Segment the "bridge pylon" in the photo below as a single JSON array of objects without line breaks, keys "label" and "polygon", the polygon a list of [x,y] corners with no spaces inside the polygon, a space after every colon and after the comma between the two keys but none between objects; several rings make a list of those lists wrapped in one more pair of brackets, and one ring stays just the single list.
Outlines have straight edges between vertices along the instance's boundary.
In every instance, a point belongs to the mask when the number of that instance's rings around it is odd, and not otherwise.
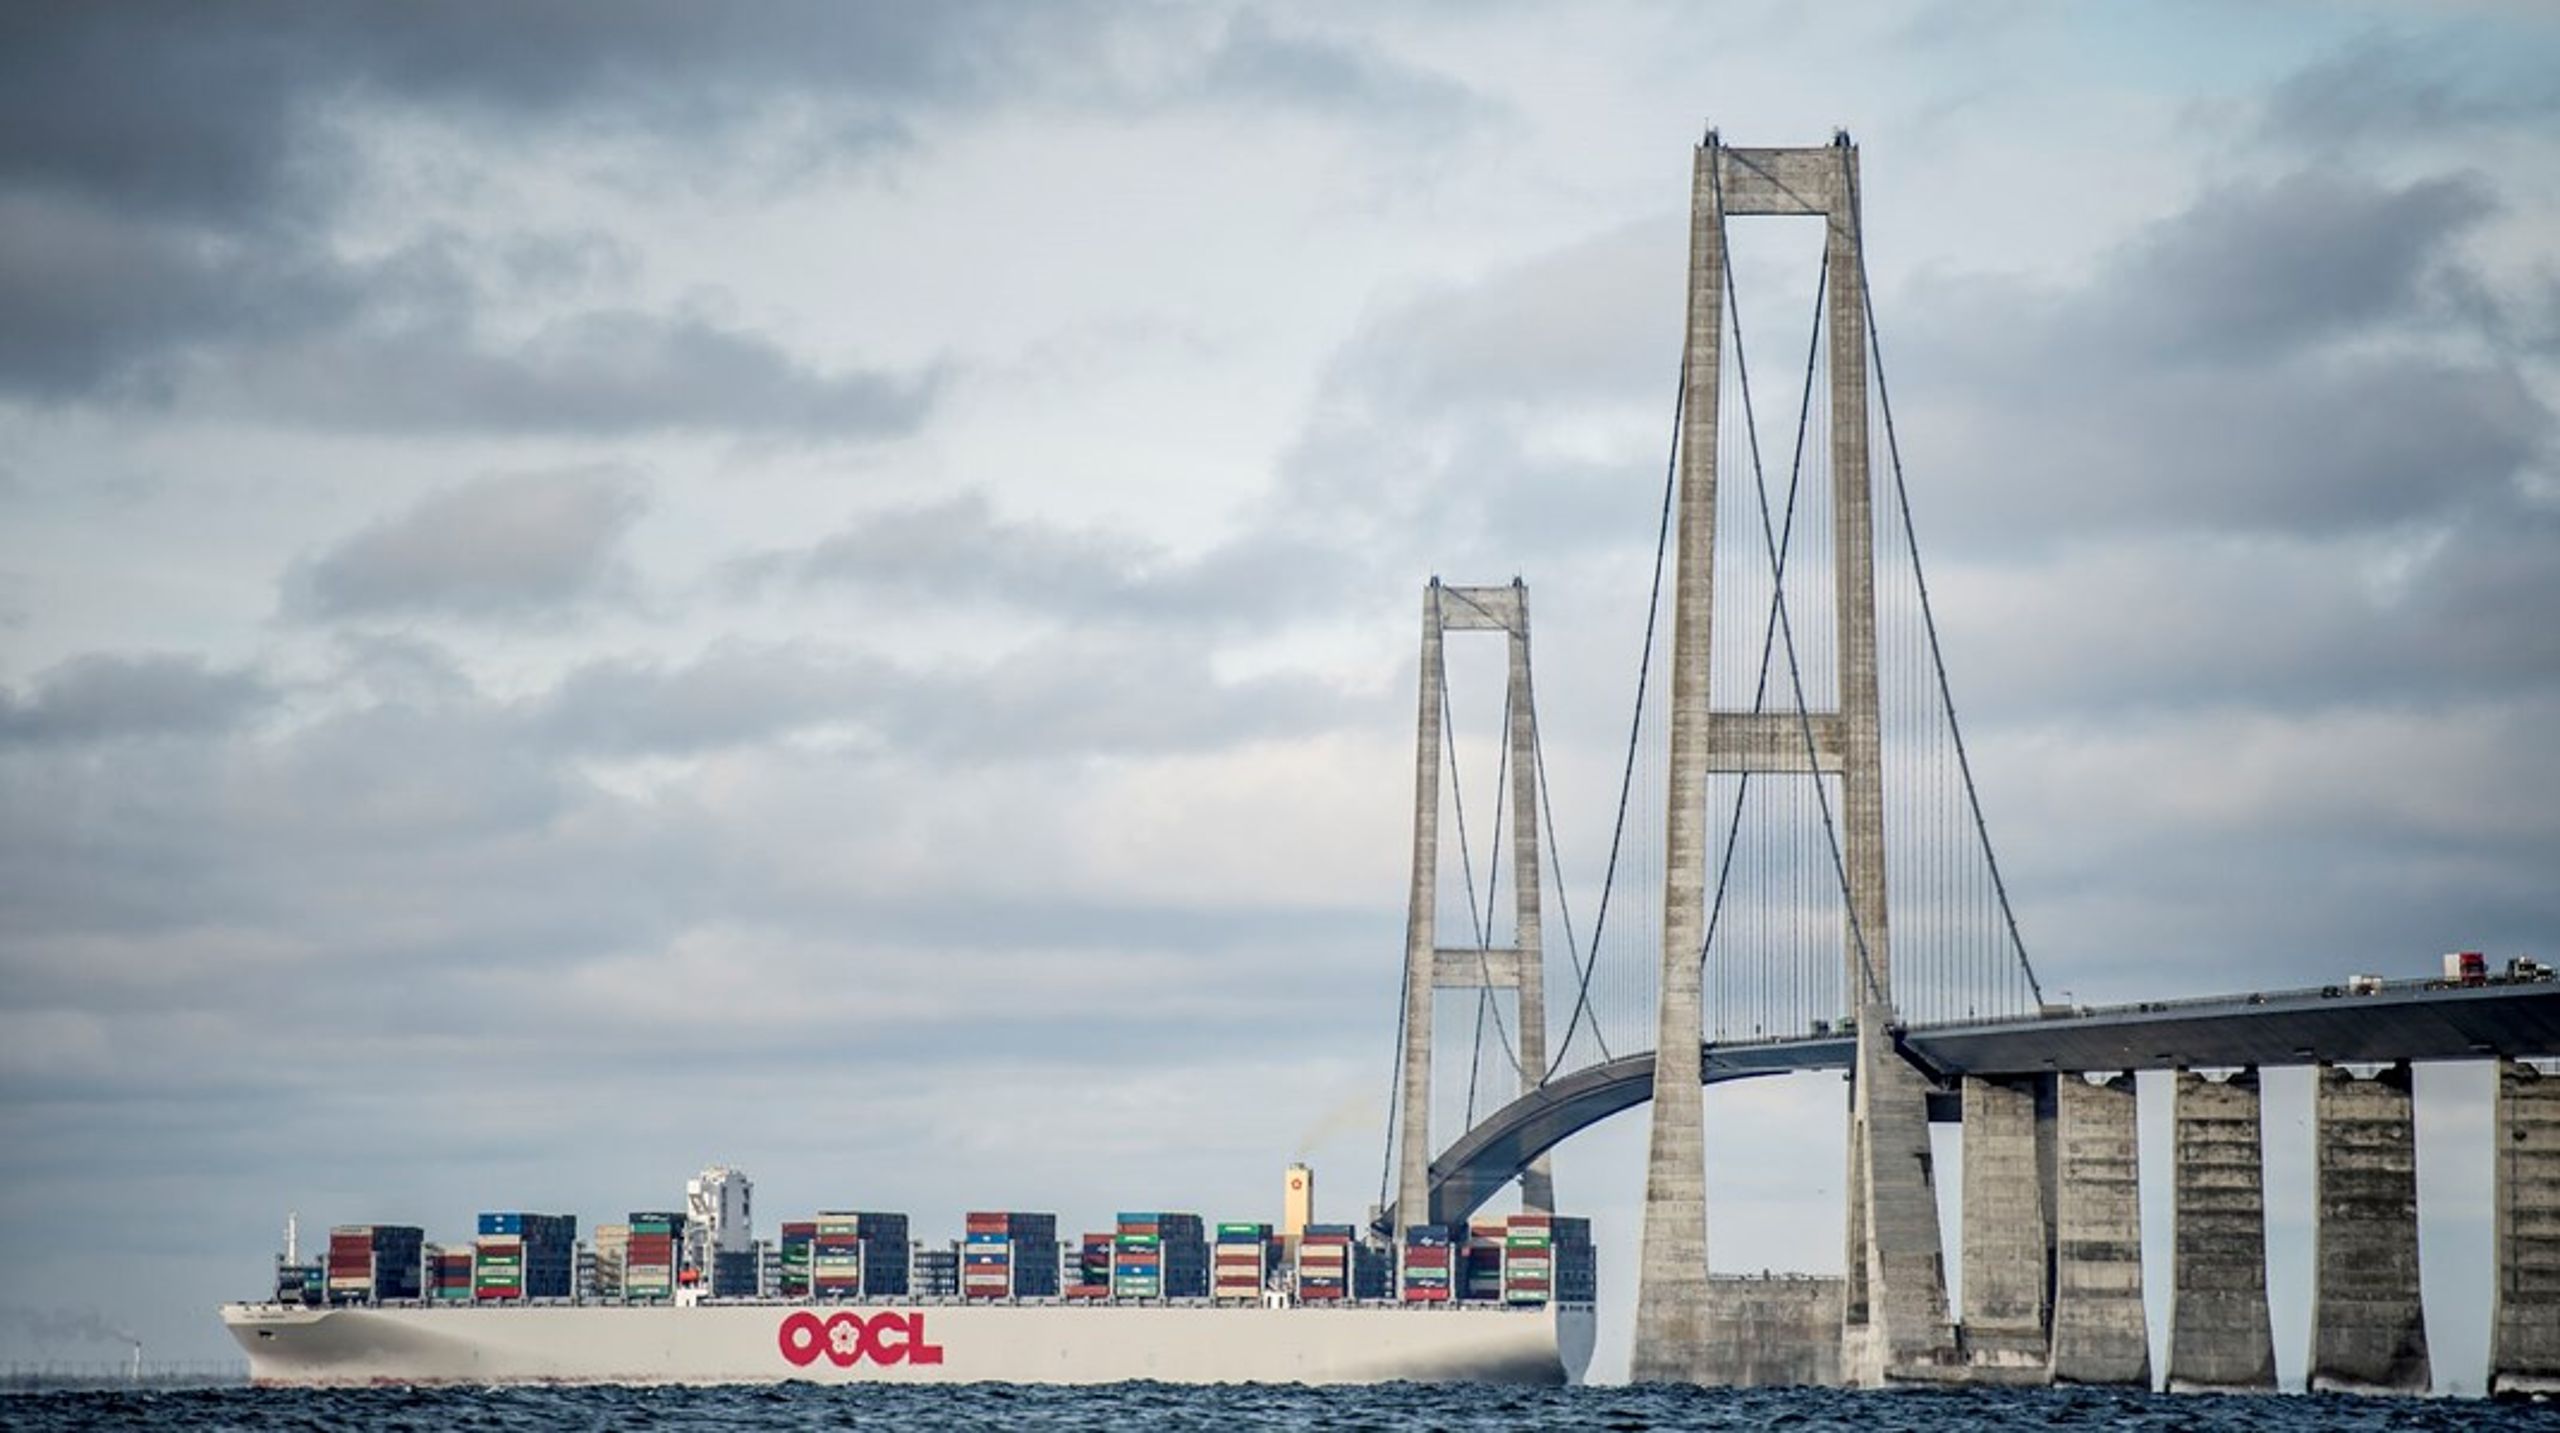
[{"label": "bridge pylon", "polygon": [[[1845,908],[1846,985],[1857,1034],[1851,1082],[1842,1372],[1852,1384],[1873,1384],[1951,1364],[1960,1356],[1948,1306],[1931,1169],[1924,1078],[1895,1051],[1886,883],[1868,395],[1869,329],[1858,208],[1857,152],[1844,133],[1822,148],[1729,149],[1711,132],[1695,152],[1687,337],[1679,466],[1664,900],[1651,1137],[1632,1369],[1637,1381],[1712,1381],[1701,1068],[1705,1032],[1701,966],[1707,923],[1710,776],[1724,772],[1837,779],[1837,861]],[[1725,221],[1735,215],[1799,215],[1825,218],[1825,288],[1837,709],[1720,710],[1710,688],[1721,386],[1728,274]]]},{"label": "bridge pylon", "polygon": [[[1517,579],[1505,587],[1451,587],[1434,578],[1424,590],[1411,894],[1409,912],[1396,1195],[1397,1229],[1432,1221],[1430,1116],[1434,994],[1443,989],[1514,990],[1518,1030],[1512,1033],[1523,1095],[1543,1082],[1547,1063],[1539,847],[1540,793],[1526,585]],[[1444,634],[1470,631],[1499,632],[1508,635],[1507,783],[1510,793],[1509,850],[1515,938],[1508,947],[1493,947],[1490,929],[1476,946],[1442,946],[1436,930],[1440,844],[1441,779],[1447,750]],[[1553,1212],[1551,1163],[1542,1155],[1521,1174],[1523,1208],[1533,1212]]]}]

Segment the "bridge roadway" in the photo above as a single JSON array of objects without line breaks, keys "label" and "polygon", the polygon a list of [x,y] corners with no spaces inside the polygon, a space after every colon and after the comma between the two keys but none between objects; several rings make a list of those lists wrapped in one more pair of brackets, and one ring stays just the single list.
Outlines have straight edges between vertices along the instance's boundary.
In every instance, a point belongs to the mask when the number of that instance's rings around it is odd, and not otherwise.
[{"label": "bridge roadway", "polygon": [[[1905,1028],[1895,1033],[1902,1056],[1950,1090],[1958,1076],[2347,1064],[2560,1056],[2560,982],[2547,980],[2466,988],[2414,981],[2350,995],[2344,987],[2050,1011],[2043,1016]],[[1433,1222],[1464,1220],[1537,1158],[1573,1134],[1651,1098],[1655,1055],[1647,1050],[1562,1076],[1490,1115],[1430,1164]],[[1703,1083],[1852,1066],[1854,1035],[1829,1033],[1703,1046]],[[1951,1097],[1932,1103],[1932,1119],[1953,1120],[1956,1106]],[[1390,1206],[1380,1227],[1395,1227]]]}]

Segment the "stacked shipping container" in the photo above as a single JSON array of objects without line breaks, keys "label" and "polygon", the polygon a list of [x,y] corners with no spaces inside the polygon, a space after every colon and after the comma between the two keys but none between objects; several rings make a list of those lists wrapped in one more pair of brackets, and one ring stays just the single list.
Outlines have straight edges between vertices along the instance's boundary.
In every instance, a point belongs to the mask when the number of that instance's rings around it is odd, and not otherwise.
[{"label": "stacked shipping container", "polygon": [[344,1225],[331,1228],[327,1268],[327,1297],[332,1303],[413,1300],[421,1296],[424,1231],[416,1226],[376,1225]]},{"label": "stacked shipping container", "polygon": [[287,1304],[317,1305],[326,1301],[327,1263],[285,1263],[280,1260],[277,1266],[276,1302]]},{"label": "stacked shipping container", "polygon": [[1302,1301],[1319,1302],[1341,1301],[1354,1296],[1354,1260],[1356,1241],[1353,1225],[1308,1224],[1298,1242],[1296,1276],[1297,1295]]},{"label": "stacked shipping container", "polygon": [[1457,1297],[1470,1302],[1497,1302],[1501,1300],[1504,1250],[1507,1227],[1503,1220],[1474,1221],[1468,1228],[1468,1236],[1460,1257],[1462,1265]]},{"label": "stacked shipping container", "polygon": [[937,1249],[930,1249],[911,1241],[910,1250],[910,1296],[921,1298],[951,1298],[959,1295],[959,1257],[956,1245]]},{"label": "stacked shipping container", "polygon": [[[1317,1303],[1390,1298],[1408,1304],[1592,1302],[1597,1292],[1589,1220],[1531,1213],[1455,1226],[1413,1226],[1392,1246],[1377,1245],[1352,1225],[1309,1224],[1296,1240],[1276,1240],[1269,1223],[1222,1223],[1211,1232],[1196,1214],[1124,1211],[1111,1233],[1089,1233],[1062,1254],[1052,1214],[978,1211],[967,1216],[965,1238],[943,1251],[913,1245],[904,1214],[839,1210],[782,1226],[768,1295],[795,1300],[942,1297],[1260,1301],[1287,1262],[1300,1300]],[[632,1302],[666,1301],[701,1274],[683,1262],[685,1215],[636,1211],[627,1224],[602,1226],[583,1273],[573,1215],[483,1213],[470,1251],[429,1247],[415,1226],[355,1225],[333,1228],[325,1262],[278,1269],[277,1296],[281,1302],[567,1299]]]},{"label": "stacked shipping container", "polygon": [[1502,1253],[1501,1298],[1507,1304],[1542,1304],[1555,1300],[1590,1302],[1596,1297],[1596,1262],[1588,1219],[1539,1214],[1517,1214],[1507,1219]]},{"label": "stacked shipping container", "polygon": [[481,1213],[474,1247],[472,1289],[474,1299],[568,1298],[573,1294],[576,1216],[513,1212]]},{"label": "stacked shipping container", "polygon": [[835,1299],[908,1295],[910,1283],[908,1221],[904,1214],[872,1211],[822,1211],[814,1220],[783,1225],[782,1285],[784,1296]]},{"label": "stacked shipping container", "polygon": [[812,1297],[813,1247],[816,1235],[816,1221],[787,1221],[780,1226],[781,1239],[778,1266],[779,1296],[787,1299],[800,1300]]},{"label": "stacked shipping container", "polygon": [[1405,1303],[1448,1302],[1454,1297],[1457,1243],[1449,1226],[1420,1224],[1409,1226],[1402,1241],[1400,1297]]},{"label": "stacked shipping container", "polygon": [[1059,1257],[1054,1214],[1005,1212],[970,1212],[966,1217],[964,1238],[961,1250],[960,1293],[965,1298],[1055,1297],[1058,1292]]},{"label": "stacked shipping container", "polygon": [[630,1237],[630,1226],[625,1223],[601,1225],[596,1228],[593,1250],[593,1280],[592,1295],[600,1301],[619,1302],[625,1297],[625,1275]]},{"label": "stacked shipping container", "polygon": [[1259,1300],[1271,1270],[1271,1225],[1250,1223],[1222,1223],[1217,1226],[1213,1253],[1211,1293],[1216,1299]]},{"label": "stacked shipping container", "polygon": [[437,1301],[469,1301],[473,1296],[473,1254],[471,1250],[431,1249],[427,1259],[428,1286],[427,1297]]},{"label": "stacked shipping container", "polygon": [[672,1298],[677,1282],[678,1253],[686,1221],[683,1213],[664,1211],[635,1211],[629,1215],[622,1280],[623,1297],[628,1301],[664,1301]]},{"label": "stacked shipping container", "polygon": [[1067,1281],[1064,1292],[1071,1298],[1107,1298],[1111,1292],[1114,1239],[1113,1234],[1088,1232],[1082,1236],[1076,1251],[1072,1278]]},{"label": "stacked shipping container", "polygon": [[1209,1295],[1208,1262],[1204,1223],[1197,1214],[1157,1212],[1122,1212],[1118,1217],[1114,1245],[1111,1284],[1114,1298],[1197,1298]]}]

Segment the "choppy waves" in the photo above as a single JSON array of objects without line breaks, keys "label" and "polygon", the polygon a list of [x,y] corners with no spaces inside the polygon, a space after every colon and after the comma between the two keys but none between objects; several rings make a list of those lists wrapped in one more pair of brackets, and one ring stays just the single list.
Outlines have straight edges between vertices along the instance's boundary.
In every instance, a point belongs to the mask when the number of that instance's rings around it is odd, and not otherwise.
[{"label": "choppy waves", "polygon": [[1200,1429],[1467,1430],[1789,1430],[1793,1433],[2040,1433],[2075,1428],[2171,1433],[2234,1429],[2313,1433],[2395,1430],[2493,1433],[2505,1429],[2560,1429],[2560,1406],[2329,1397],[2176,1397],[2096,1390],[1965,1390],[1870,1393],[1652,1388],[1513,1389],[1479,1386],[1395,1385],[1356,1388],[1188,1387],[1135,1383],[1094,1389],[992,1385],[922,1388],[789,1385],[698,1389],[547,1388],[379,1390],[328,1392],[230,1389],[135,1393],[56,1393],[0,1399],[0,1424],[24,1430],[146,1426],[159,1430],[383,1429],[443,1433],[447,1430],[623,1430],[1019,1428],[1038,1430]]}]

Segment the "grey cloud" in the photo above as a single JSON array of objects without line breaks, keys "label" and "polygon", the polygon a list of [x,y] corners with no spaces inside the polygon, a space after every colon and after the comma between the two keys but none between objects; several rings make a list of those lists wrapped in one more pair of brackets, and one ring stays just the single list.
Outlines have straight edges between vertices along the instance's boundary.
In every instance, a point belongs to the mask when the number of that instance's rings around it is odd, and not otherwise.
[{"label": "grey cloud", "polygon": [[1932,571],[1939,621],[1953,649],[1961,702],[1996,725],[2030,726],[2076,713],[2117,716],[2225,705],[2311,711],[2372,700],[2494,700],[2560,688],[2560,637],[2544,614],[2560,609],[2560,513],[2489,501],[2444,526],[2350,542],[2320,538],[2206,541],[2170,536],[2069,545],[2039,557],[1954,563]]},{"label": "grey cloud", "polygon": [[1904,435],[1941,483],[1937,513],[1965,545],[2085,537],[2105,527],[2335,534],[2418,520],[2511,485],[2543,460],[2555,421],[2469,305],[2443,302],[2448,290],[2489,291],[2460,261],[2454,241],[2492,202],[2475,179],[2451,176],[2395,187],[2315,173],[2206,195],[2115,255],[2083,285],[2055,294],[2003,279],[1930,280],[1905,298],[1899,325],[1885,296],[1885,343]]},{"label": "grey cloud", "polygon": [[214,414],[283,418],[325,427],[556,434],[730,430],[809,438],[888,439],[914,429],[942,387],[940,373],[816,368],[761,335],[698,316],[601,309],[569,314],[520,339],[493,338],[480,320],[526,287],[573,293],[624,261],[610,242],[591,235],[514,235],[485,257],[461,252],[449,237],[432,237],[366,263],[343,262],[313,246],[271,245],[247,236],[124,222],[93,206],[0,193],[0,388],[57,401],[111,397]]},{"label": "grey cloud", "polygon": [[2484,178],[2470,174],[2438,176],[2393,189],[2327,172],[2307,170],[2266,185],[2233,185],[2207,192],[2180,214],[2157,225],[2116,258],[2104,275],[2106,307],[2075,324],[2080,337],[2151,346],[2169,357],[2251,363],[2379,323],[2420,316],[2429,275],[2453,264],[2448,244],[2494,211],[2497,201]]},{"label": "grey cloud", "polygon": [[[1233,97],[1323,110],[1445,89],[1348,45],[1278,36],[1250,12],[1234,14],[1217,39],[1178,26],[1154,70],[1134,82],[1112,74],[1127,18],[1082,7],[793,3],[759,8],[754,22],[680,3],[535,5],[500,26],[445,8],[291,3],[263,7],[255,19],[148,1],[132,6],[48,6],[11,14],[0,27],[0,389],[51,401],[113,395],[159,397],[206,382],[256,411],[306,421],[406,428],[442,423],[544,433],[715,426],[823,436],[879,436],[911,428],[933,387],[931,376],[814,372],[760,338],[689,320],[601,312],[569,319],[522,350],[463,337],[491,296],[465,289],[422,329],[381,301],[382,269],[341,260],[327,232],[351,183],[353,120],[367,113],[425,112],[511,140],[528,126],[583,128],[651,146],[647,184],[696,170],[706,184],[735,181],[741,126],[785,110],[836,150],[902,142],[908,116],[1063,92],[1124,109]],[[784,143],[792,175],[842,157]],[[499,256],[520,281],[537,277],[517,240]]]},{"label": "grey cloud", "polygon": [[538,705],[530,721],[558,749],[607,755],[692,754],[771,739],[814,725],[853,721],[866,709],[866,695],[887,683],[893,669],[876,659],[802,648],[758,648],[730,641],[688,663],[668,664],[623,660],[596,661],[573,669]]},{"label": "grey cloud", "polygon": [[[655,135],[698,156],[736,121],[766,112],[780,89],[857,105],[968,91],[1039,43],[1045,23],[994,24],[997,12],[977,7],[807,6],[751,26],[686,5],[538,5],[496,28],[460,11],[284,3],[249,19],[148,2],[130,7],[47,6],[10,14],[0,38],[0,389],[45,401],[181,398],[209,388],[255,416],[404,428],[433,423],[540,432],[720,427],[816,436],[874,436],[911,427],[933,385],[929,376],[816,372],[760,337],[691,319],[602,312],[567,319],[522,348],[477,337],[472,319],[499,300],[479,284],[455,284],[429,302],[400,291],[410,255],[372,264],[343,259],[328,230],[350,185],[349,119],[410,104],[511,134],[527,123],[582,121],[621,136]],[[496,259],[514,283],[574,284],[579,276],[531,249],[565,241],[538,234],[500,243]],[[832,131],[847,142],[878,127],[843,124]]]},{"label": "grey cloud", "polygon": [[982,492],[972,490],[932,503],[872,511],[803,550],[765,553],[741,560],[732,576],[749,586],[782,578],[808,583],[847,585],[886,595],[944,603],[971,598],[1062,620],[1169,624],[1176,627],[1323,615],[1340,599],[1348,560],[1338,545],[1261,526],[1188,558],[1110,530],[1071,527],[998,515]]},{"label": "grey cloud", "polygon": [[142,737],[193,735],[226,730],[244,721],[275,701],[276,692],[262,676],[245,669],[214,669],[200,658],[168,654],[125,656],[98,654],[73,659],[37,675],[25,697],[0,688],[0,744],[55,744]]},{"label": "grey cloud", "polygon": [[[464,1033],[556,1053],[562,1031],[544,1026],[585,997],[559,977],[586,962],[682,966],[686,930],[729,925],[748,943],[827,950],[903,941],[956,950],[1214,948],[1301,925],[1313,933],[1341,924],[1333,907],[1282,908],[1244,926],[1126,893],[1068,891],[1028,864],[993,882],[975,874],[994,849],[1059,852],[1067,815],[1043,808],[1089,784],[1082,757],[1210,750],[1343,719],[1344,707],[1287,681],[1220,682],[1199,655],[1083,646],[983,669],[905,670],[842,653],[729,646],[686,665],[597,664],[523,703],[433,684],[425,694],[371,697],[345,684],[303,725],[153,744],[106,765],[30,744],[0,744],[0,1020],[28,1009],[166,1015],[172,1043],[247,1041],[278,1020],[326,1042],[341,1029],[362,1045]],[[718,745],[727,758],[644,799],[625,798],[581,774],[589,758],[698,753]],[[79,1089],[135,1075],[118,1060],[87,1070],[71,1024],[33,1032],[64,1045],[54,1074]],[[400,1033],[386,1033],[373,1004],[372,973],[427,970],[436,978],[409,984]],[[878,739],[859,746],[796,747],[773,739],[816,721],[866,726]],[[991,766],[1006,799],[991,809],[963,766]],[[277,1072],[227,1060],[219,1068],[253,1084]],[[503,989],[511,1016],[491,1016],[481,999]]]},{"label": "grey cloud", "polygon": [[644,506],[640,488],[627,477],[593,470],[485,477],[434,492],[394,517],[358,532],[296,567],[286,578],[286,606],[299,615],[322,619],[433,613],[474,617],[506,616],[555,610],[595,595],[617,579],[616,553],[622,537]]},{"label": "grey cloud", "polygon": [[1467,284],[1409,295],[1371,315],[1332,361],[1327,376],[1328,395],[1439,416],[1478,410],[1565,409],[1633,399],[1668,401],[1678,351],[1680,315],[1675,299],[1684,289],[1686,227],[1677,216],[1667,215],[1604,232],[1545,253]]},{"label": "grey cloud", "polygon": [[726,643],[685,664],[602,661],[576,669],[526,714],[532,728],[558,749],[607,756],[680,755],[747,745],[817,728],[845,728],[881,758],[978,765],[1099,753],[1165,753],[1211,749],[1278,733],[1302,734],[1366,716],[1366,703],[1303,679],[1276,676],[1229,682],[1214,674],[1208,654],[1193,642],[1070,638],[1039,642],[983,664],[908,665],[861,653]]},{"label": "grey cloud", "polygon": [[322,426],[390,430],[470,430],[539,434],[593,434],[722,429],[801,437],[887,438],[902,435],[918,425],[940,386],[939,374],[813,370],[760,336],[689,317],[667,318],[628,311],[586,313],[551,323],[520,345],[501,345],[449,327],[383,333],[351,331],[203,365],[191,376],[200,401],[208,407],[284,415]]},{"label": "grey cloud", "polygon": [[[681,3],[525,6],[502,26],[466,10],[292,0],[245,15],[207,14],[200,6],[146,1],[136,5],[48,7],[12,12],[0,53],[0,175],[145,209],[256,229],[325,201],[341,105],[408,104],[483,113],[504,124],[579,115],[614,128],[698,134],[758,110],[780,87],[870,97],[972,91],[1019,60],[1033,36],[997,25],[994,7],[786,4],[762,8],[755,24]],[[1039,37],[1068,39],[1074,28],[1062,22]]]},{"label": "grey cloud", "polygon": [[1281,485],[1265,515],[1271,531],[1321,533],[1368,591],[1398,590],[1434,571],[1472,581],[1526,575],[1532,582],[1589,581],[1615,592],[1651,545],[1678,367],[1679,308],[1660,299],[1683,284],[1682,227],[1666,217],[1616,228],[1464,284],[1407,294],[1369,315],[1327,363],[1314,407],[1282,460]]},{"label": "grey cloud", "polygon": [[2328,155],[2379,142],[2426,139],[2560,114],[2560,82],[2528,47],[2508,48],[2492,43],[2454,47],[2401,34],[2371,33],[2283,79],[2267,96],[2258,120],[2261,137],[2284,146]]},{"label": "grey cloud", "polygon": [[1234,13],[1200,69],[1201,93],[1212,98],[1274,101],[1332,112],[1365,110],[1406,120],[1429,119],[1462,120],[1484,106],[1481,100],[1456,80],[1407,65],[1368,49],[1306,34],[1285,33],[1273,27],[1260,11],[1248,9]]},{"label": "grey cloud", "polygon": [[358,275],[297,249],[267,246],[246,237],[184,227],[127,223],[88,203],[0,190],[0,336],[0,387],[49,398],[72,397],[107,382],[133,387],[136,357],[157,356],[215,333],[240,345],[344,319],[361,304]]}]

